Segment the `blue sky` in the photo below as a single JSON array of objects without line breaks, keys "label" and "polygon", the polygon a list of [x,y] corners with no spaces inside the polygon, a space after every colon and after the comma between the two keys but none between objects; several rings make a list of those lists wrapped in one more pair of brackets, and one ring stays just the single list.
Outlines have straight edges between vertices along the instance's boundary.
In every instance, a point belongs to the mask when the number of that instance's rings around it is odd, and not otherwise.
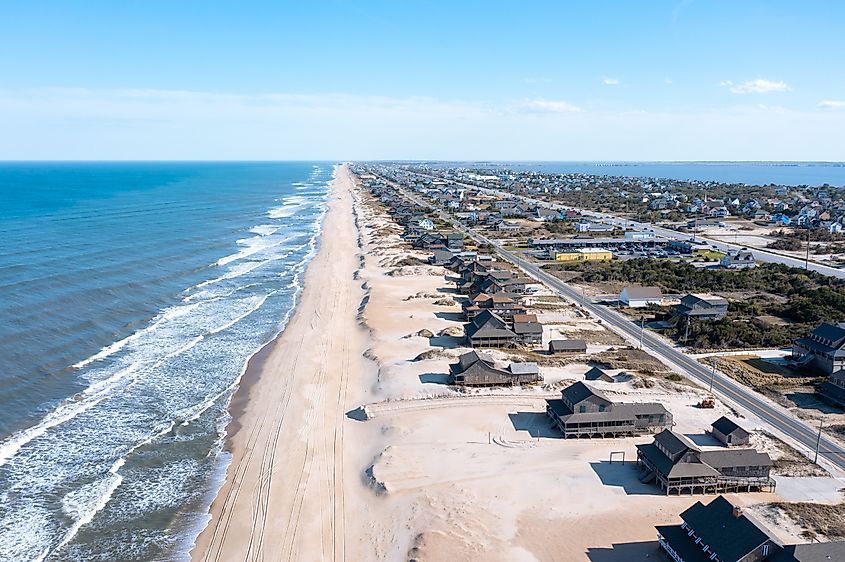
[{"label": "blue sky", "polygon": [[291,2],[130,1],[0,2],[0,159],[351,159],[374,158],[587,160],[703,160],[708,159],[845,160],[845,33],[845,4],[835,1],[819,2],[686,0],[637,2],[465,2],[377,1]]}]

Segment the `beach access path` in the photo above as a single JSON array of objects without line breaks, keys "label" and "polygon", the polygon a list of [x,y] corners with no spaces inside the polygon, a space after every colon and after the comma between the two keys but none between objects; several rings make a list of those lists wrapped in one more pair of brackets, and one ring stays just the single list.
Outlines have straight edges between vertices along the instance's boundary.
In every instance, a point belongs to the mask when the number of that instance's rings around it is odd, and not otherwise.
[{"label": "beach access path", "polygon": [[365,548],[360,539],[362,532],[349,528],[367,519],[366,506],[360,507],[368,492],[359,475],[366,452],[344,445],[345,412],[361,402],[360,390],[369,367],[361,352],[365,349],[366,332],[357,322],[357,311],[364,295],[360,281],[355,281],[355,271],[360,267],[358,236],[353,214],[352,181],[347,169],[340,165],[333,183],[319,250],[307,268],[301,300],[284,332],[252,360],[231,406],[232,417],[226,449],[232,456],[223,486],[211,507],[211,520],[198,538],[191,558],[196,561],[319,560],[363,559],[357,548]]}]

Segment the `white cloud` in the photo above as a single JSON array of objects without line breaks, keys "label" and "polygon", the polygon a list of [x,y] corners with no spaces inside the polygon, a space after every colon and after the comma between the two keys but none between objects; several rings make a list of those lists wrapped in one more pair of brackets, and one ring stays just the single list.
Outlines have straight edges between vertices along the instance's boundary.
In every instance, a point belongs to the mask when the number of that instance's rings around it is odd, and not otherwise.
[{"label": "white cloud", "polygon": [[845,111],[794,111],[762,110],[754,104],[708,111],[626,112],[580,108],[566,101],[534,98],[498,101],[349,95],[271,93],[241,94],[191,91],[76,89],[0,89],[0,159],[175,160],[305,160],[309,159],[558,160],[845,160],[845,144],[837,142],[845,125]]},{"label": "white cloud", "polygon": [[570,103],[564,101],[560,101],[540,99],[526,100],[520,107],[525,111],[539,113],[577,113],[582,111],[582,109]]},{"label": "white cloud", "polygon": [[664,81],[665,84],[670,85],[674,83],[672,79],[666,78]]},{"label": "white cloud", "polygon": [[602,80],[603,84],[606,85],[611,86],[615,86],[621,84],[621,82],[619,79],[608,77],[604,77]]},{"label": "white cloud", "polygon": [[817,107],[821,109],[845,109],[845,101],[839,100],[823,100],[818,103]]},{"label": "white cloud", "polygon": [[787,84],[781,81],[773,81],[765,79],[755,79],[736,84],[729,80],[722,81],[720,85],[724,87],[728,87],[731,93],[736,94],[765,93],[790,91],[791,89]]}]

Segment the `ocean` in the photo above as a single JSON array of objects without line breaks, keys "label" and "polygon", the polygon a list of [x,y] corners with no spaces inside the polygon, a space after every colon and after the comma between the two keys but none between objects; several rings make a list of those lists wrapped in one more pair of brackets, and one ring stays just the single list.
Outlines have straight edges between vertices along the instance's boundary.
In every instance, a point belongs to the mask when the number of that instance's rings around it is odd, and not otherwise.
[{"label": "ocean", "polygon": [[317,248],[333,164],[309,163],[0,163],[0,459],[0,560],[180,560],[204,524],[209,504],[221,482],[228,458],[222,448],[228,402],[250,356],[281,331],[296,302],[305,266]]}]

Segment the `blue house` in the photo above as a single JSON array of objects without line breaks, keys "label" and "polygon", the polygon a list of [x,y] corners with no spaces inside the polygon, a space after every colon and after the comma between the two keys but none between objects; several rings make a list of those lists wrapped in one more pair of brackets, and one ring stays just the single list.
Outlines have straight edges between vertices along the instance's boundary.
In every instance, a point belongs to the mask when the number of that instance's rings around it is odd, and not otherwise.
[{"label": "blue house", "polygon": [[790,217],[781,213],[776,213],[770,217],[770,221],[774,224],[785,226],[789,226],[792,222]]}]

